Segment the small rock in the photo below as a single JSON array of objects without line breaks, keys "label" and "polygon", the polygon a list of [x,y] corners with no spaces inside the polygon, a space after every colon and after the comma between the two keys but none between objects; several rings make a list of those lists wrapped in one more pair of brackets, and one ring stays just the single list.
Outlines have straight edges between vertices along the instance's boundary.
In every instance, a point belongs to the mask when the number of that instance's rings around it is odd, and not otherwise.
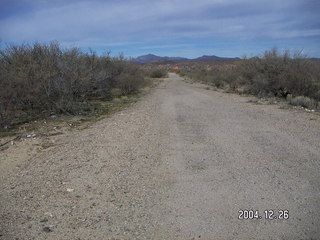
[{"label": "small rock", "polygon": [[48,222],[48,218],[44,218],[39,221],[41,222]]},{"label": "small rock", "polygon": [[45,232],[51,232],[54,226],[53,225],[49,225],[44,227],[41,229]]},{"label": "small rock", "polygon": [[73,192],[74,190],[75,189],[67,188],[67,192]]},{"label": "small rock", "polygon": [[44,216],[51,217],[52,219],[53,215],[53,214],[49,212],[44,213]]}]

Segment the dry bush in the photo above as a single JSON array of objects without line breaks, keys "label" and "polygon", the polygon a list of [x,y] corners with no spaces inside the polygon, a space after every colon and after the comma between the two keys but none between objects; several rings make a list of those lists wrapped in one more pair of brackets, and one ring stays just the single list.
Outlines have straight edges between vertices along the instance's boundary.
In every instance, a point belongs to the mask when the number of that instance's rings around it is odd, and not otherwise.
[{"label": "dry bush", "polygon": [[266,51],[262,56],[250,58],[245,58],[236,63],[235,67],[229,68],[215,68],[211,70],[203,69],[186,72],[182,73],[196,80],[200,81],[222,88],[227,86],[231,89],[236,90],[240,88],[242,92],[260,96],[279,97],[285,97],[289,94],[296,96],[304,96],[320,101],[320,63],[307,58],[297,51],[292,56],[288,50],[282,53],[276,48],[271,49],[273,50]]},{"label": "dry bush", "polygon": [[166,70],[158,68],[156,68],[151,70],[150,70],[148,75],[152,78],[164,78],[168,76],[168,74]]},{"label": "dry bush", "polygon": [[122,95],[126,95],[137,92],[139,89],[146,85],[146,80],[145,80],[143,75],[139,68],[135,65],[128,63],[127,64],[127,65],[117,78],[116,85],[116,87],[120,89],[122,94]]},{"label": "dry bush", "polygon": [[249,92],[253,94],[285,97],[289,94],[305,96],[319,100],[320,98],[319,94],[320,86],[320,68],[319,64],[307,58],[299,53],[295,53],[292,57],[288,50],[282,54],[275,48],[265,52],[263,56],[259,58],[254,58],[246,60],[240,63],[239,67],[240,71],[240,76],[242,76],[247,83]]},{"label": "dry bush", "polygon": [[13,45],[0,49],[0,126],[13,125],[39,117],[54,113],[75,114],[81,113],[83,104],[93,98],[109,99],[112,98],[111,90],[116,87],[121,88],[123,94],[128,94],[139,89],[144,84],[144,78],[140,69],[120,56],[116,58],[112,58],[108,55],[102,56],[97,56],[94,52],[84,53],[79,48],[62,49],[56,41],[49,44],[42,44],[36,43],[32,45],[24,44],[19,46]]},{"label": "dry bush", "polygon": [[305,108],[312,109],[320,109],[320,102],[318,102],[315,100],[308,97],[302,96],[293,97],[292,95],[288,95],[287,98],[288,103],[295,106],[301,106]]}]

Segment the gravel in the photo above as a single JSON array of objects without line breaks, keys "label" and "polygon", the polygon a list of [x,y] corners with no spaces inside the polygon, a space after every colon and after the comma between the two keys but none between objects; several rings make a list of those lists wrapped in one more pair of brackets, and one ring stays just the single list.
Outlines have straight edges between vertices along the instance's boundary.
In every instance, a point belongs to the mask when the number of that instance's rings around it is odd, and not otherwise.
[{"label": "gravel", "polygon": [[[202,84],[187,84],[174,73],[149,94],[122,111],[92,124],[86,129],[67,131],[59,135],[21,139],[0,152],[0,177],[1,183],[0,198],[0,239],[286,239],[315,239],[320,236],[319,159],[320,118],[318,114],[289,109],[280,109],[279,105],[249,103],[249,98],[207,90]],[[265,209],[275,210],[288,209],[291,217],[286,220],[267,220],[264,216]],[[262,219],[238,220],[240,209],[259,210]]]}]

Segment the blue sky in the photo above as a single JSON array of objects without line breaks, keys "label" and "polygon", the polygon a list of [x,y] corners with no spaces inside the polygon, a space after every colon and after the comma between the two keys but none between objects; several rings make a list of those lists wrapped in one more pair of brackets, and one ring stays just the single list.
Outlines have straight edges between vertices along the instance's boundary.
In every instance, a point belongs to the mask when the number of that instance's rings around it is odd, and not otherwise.
[{"label": "blue sky", "polygon": [[163,56],[197,57],[203,55],[214,55],[228,57],[254,56],[275,46],[280,49],[301,50],[310,57],[320,57],[320,0],[153,0],[82,0],[0,0],[0,38],[3,45],[7,43],[19,43],[48,42],[57,40],[65,47],[76,46],[85,50],[90,48],[100,53],[110,50],[115,56],[122,51],[127,58],[152,53]]}]

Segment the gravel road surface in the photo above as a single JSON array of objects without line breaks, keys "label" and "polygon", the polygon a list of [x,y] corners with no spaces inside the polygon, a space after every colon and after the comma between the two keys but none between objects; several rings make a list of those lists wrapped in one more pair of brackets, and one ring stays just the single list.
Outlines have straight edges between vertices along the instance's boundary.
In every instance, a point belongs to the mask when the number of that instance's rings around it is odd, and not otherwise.
[{"label": "gravel road surface", "polygon": [[301,240],[320,239],[320,116],[316,113],[309,113],[296,109],[283,109],[276,105],[249,103],[250,98],[208,90],[203,85],[186,83],[178,75],[171,73],[168,78],[149,94],[128,108],[109,117],[94,123],[84,130],[65,131],[63,135],[25,138],[0,151],[0,239],[75,239],[79,240],[94,239],[252,239],[297,239]]}]

